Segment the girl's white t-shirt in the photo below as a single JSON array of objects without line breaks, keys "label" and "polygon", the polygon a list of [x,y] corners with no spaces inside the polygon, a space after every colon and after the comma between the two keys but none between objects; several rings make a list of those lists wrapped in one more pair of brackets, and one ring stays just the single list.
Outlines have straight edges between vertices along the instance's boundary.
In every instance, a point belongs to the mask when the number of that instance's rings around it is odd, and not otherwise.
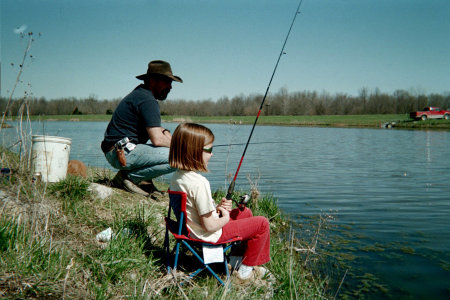
[{"label": "girl's white t-shirt", "polygon": [[201,221],[200,216],[211,212],[213,213],[213,217],[219,219],[219,216],[216,210],[216,206],[211,194],[210,183],[205,177],[193,171],[178,170],[174,174],[171,180],[170,186],[170,190],[175,191],[181,191],[187,194],[186,210],[187,212],[187,225],[191,233],[191,237],[214,243],[218,241],[222,234],[222,228],[214,232],[208,232],[204,230]]}]

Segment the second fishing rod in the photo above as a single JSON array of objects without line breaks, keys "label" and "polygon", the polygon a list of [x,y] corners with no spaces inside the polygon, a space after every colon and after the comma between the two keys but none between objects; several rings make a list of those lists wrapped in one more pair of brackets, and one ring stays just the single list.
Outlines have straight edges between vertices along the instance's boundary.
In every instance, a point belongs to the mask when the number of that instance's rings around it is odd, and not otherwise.
[{"label": "second fishing rod", "polygon": [[256,125],[262,110],[271,85],[273,79],[279,64],[281,58],[284,53],[284,49],[285,47],[298,14],[300,13],[300,7],[303,1],[304,0],[300,0],[291,23],[285,39],[277,60],[269,82],[262,100],[257,114],[254,122],[249,136],[242,155],[240,160],[236,171],[232,181],[231,181],[227,191],[226,199],[235,201],[239,208],[239,209],[243,210],[250,197],[246,196],[241,197],[239,202],[231,198],[234,191],[236,180],[238,175],[244,158],[249,144],[251,139]]}]

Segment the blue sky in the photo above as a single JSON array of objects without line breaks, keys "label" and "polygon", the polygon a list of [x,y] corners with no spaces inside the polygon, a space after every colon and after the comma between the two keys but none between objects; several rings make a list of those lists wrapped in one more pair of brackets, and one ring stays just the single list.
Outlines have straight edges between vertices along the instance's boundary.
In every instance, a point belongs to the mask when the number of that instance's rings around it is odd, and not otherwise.
[{"label": "blue sky", "polygon": [[[169,61],[175,74],[183,78],[184,84],[174,83],[169,99],[201,100],[264,93],[298,4],[298,0],[229,0],[225,1],[205,0],[122,0],[1,0],[1,96],[8,97],[14,84],[27,41],[15,32],[21,27],[35,33],[36,39],[31,48],[32,59],[26,61],[22,81],[13,95],[20,98],[27,89],[35,96],[50,99],[66,97],[110,99],[123,97],[140,82],[134,76],[145,73],[149,60],[162,59]],[[389,93],[402,89],[415,93],[450,93],[450,0],[303,0],[300,14],[296,20],[270,89],[271,94],[285,87],[290,92],[307,90],[311,91],[357,95],[361,88],[376,89]]]}]

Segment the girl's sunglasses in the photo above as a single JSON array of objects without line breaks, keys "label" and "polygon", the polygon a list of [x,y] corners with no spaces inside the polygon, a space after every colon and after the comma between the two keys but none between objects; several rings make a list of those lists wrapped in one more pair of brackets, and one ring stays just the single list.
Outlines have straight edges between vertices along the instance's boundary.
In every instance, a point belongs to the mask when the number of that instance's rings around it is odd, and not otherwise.
[{"label": "girl's sunglasses", "polygon": [[211,154],[213,150],[213,147],[209,147],[211,148],[203,148],[203,152],[204,151]]}]

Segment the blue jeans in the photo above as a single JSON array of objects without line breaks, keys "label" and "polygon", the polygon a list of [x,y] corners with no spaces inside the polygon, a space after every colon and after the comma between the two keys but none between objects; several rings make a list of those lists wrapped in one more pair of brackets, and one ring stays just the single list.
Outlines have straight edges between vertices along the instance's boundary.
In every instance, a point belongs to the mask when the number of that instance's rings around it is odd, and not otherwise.
[{"label": "blue jeans", "polygon": [[170,167],[168,163],[169,148],[165,147],[157,147],[150,144],[138,144],[135,149],[128,153],[125,150],[126,160],[126,166],[121,166],[116,155],[116,150],[113,150],[105,154],[105,156],[110,165],[116,169],[125,170],[129,178],[133,183],[138,184],[144,180],[150,180],[156,177],[176,171],[176,169]]}]

